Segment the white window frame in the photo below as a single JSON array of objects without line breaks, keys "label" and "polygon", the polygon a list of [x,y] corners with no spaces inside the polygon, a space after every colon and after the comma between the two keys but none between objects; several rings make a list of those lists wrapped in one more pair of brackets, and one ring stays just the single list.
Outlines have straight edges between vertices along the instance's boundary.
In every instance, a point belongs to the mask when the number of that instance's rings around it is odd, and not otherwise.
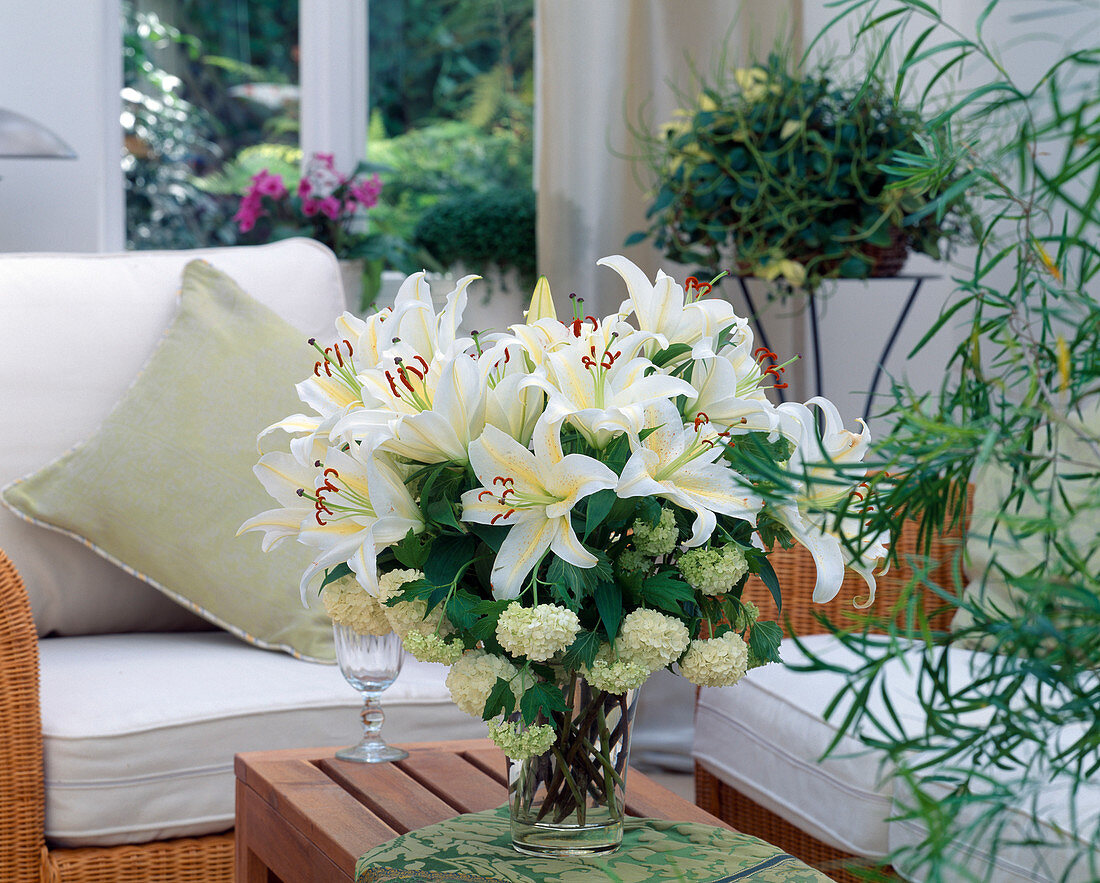
[{"label": "white window frame", "polygon": [[333,154],[337,170],[347,173],[365,156],[368,119],[368,0],[300,0],[299,23],[300,143],[305,164],[315,152]]}]

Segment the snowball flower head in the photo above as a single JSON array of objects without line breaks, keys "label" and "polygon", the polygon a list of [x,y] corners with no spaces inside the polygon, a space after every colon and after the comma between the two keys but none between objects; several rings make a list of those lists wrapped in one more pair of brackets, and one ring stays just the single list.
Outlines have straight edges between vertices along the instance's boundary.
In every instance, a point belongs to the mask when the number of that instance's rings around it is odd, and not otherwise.
[{"label": "snowball flower head", "polygon": [[748,564],[744,553],[736,546],[728,545],[718,549],[692,549],[680,556],[677,562],[680,572],[693,589],[708,595],[718,595],[729,591],[748,571]]},{"label": "snowball flower head", "polygon": [[500,615],[496,630],[496,638],[503,648],[514,656],[524,656],[533,661],[545,661],[571,645],[580,629],[579,619],[573,611],[557,605],[544,604],[529,608],[513,602]]},{"label": "snowball flower head", "polygon": [[346,576],[326,585],[322,594],[322,600],[327,613],[335,623],[349,627],[359,634],[366,635],[384,635],[389,633],[392,629],[384,607],[360,585],[354,577]]},{"label": "snowball flower head", "polygon": [[642,520],[636,520],[632,528],[632,538],[634,546],[641,554],[654,557],[671,553],[675,547],[678,537],[678,532],[673,511],[669,509],[662,509],[660,518],[657,524],[652,526]]},{"label": "snowball flower head", "polygon": [[395,570],[379,575],[378,600],[382,603],[393,629],[403,641],[412,630],[426,635],[430,634],[449,635],[454,631],[452,624],[445,619],[443,605],[438,605],[429,614],[425,600],[404,601],[391,605],[385,603],[391,599],[398,596],[404,583],[414,581],[424,576],[419,570]]},{"label": "snowball flower head", "polygon": [[744,640],[735,632],[729,631],[716,638],[691,641],[691,646],[679,665],[682,675],[690,681],[700,686],[715,687],[730,686],[738,682],[745,674],[749,666],[749,649]]},{"label": "snowball flower head", "polygon": [[628,614],[623,620],[615,646],[620,658],[632,662],[653,672],[674,662],[688,646],[691,637],[686,627],[680,620],[654,610],[639,608]]},{"label": "snowball flower head", "polygon": [[546,753],[554,743],[556,735],[553,726],[544,724],[521,727],[519,722],[501,721],[490,722],[488,726],[490,738],[497,744],[508,757],[514,760],[523,760]]},{"label": "snowball flower head", "polygon": [[451,667],[446,679],[446,684],[453,700],[459,709],[478,718],[482,718],[485,704],[497,680],[502,679],[513,682],[514,688],[520,686],[513,680],[517,673],[516,667],[504,657],[477,649],[462,655]]},{"label": "snowball flower head", "polygon": [[454,663],[462,656],[464,649],[462,642],[457,640],[448,641],[434,632],[423,633],[414,629],[406,633],[402,642],[405,649],[420,661],[450,665]]},{"label": "snowball flower head", "polygon": [[621,694],[641,686],[650,675],[650,670],[634,661],[613,658],[611,646],[602,644],[591,666],[582,669],[582,673],[586,681],[596,688],[612,694]]}]

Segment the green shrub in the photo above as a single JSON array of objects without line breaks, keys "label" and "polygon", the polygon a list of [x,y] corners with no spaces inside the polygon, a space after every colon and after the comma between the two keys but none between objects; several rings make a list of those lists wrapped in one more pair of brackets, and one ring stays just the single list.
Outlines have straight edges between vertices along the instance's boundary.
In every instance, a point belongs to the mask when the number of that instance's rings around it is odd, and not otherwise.
[{"label": "green shrub", "polygon": [[516,269],[525,283],[533,283],[536,263],[535,193],[529,189],[510,189],[498,188],[481,193],[467,193],[441,200],[426,210],[416,225],[414,240],[444,266],[449,267],[461,263],[468,269],[477,272],[489,265]]}]

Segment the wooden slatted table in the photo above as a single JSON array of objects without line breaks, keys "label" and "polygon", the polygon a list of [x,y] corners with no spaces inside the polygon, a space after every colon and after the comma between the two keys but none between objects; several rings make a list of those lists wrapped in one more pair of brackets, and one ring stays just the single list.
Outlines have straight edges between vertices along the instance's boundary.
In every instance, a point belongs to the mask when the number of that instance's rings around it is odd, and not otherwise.
[{"label": "wooden slatted table", "polygon": [[[356,859],[367,850],[402,834],[464,813],[490,809],[506,803],[505,756],[488,740],[402,744],[411,756],[393,764],[358,764],[335,760],[333,748],[244,753],[236,756],[236,883],[329,883],[353,880]],[[627,811],[630,815],[691,821],[730,828],[726,823],[632,769],[627,780]]]}]

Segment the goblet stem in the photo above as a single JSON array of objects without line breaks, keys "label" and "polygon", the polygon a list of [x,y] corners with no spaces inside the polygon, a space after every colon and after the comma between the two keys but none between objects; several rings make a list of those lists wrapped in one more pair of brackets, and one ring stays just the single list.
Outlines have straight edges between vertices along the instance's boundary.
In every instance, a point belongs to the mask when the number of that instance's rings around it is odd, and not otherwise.
[{"label": "goblet stem", "polygon": [[379,694],[363,692],[364,702],[361,712],[361,718],[363,725],[363,736],[360,745],[384,745],[380,735],[385,717],[379,698]]}]

